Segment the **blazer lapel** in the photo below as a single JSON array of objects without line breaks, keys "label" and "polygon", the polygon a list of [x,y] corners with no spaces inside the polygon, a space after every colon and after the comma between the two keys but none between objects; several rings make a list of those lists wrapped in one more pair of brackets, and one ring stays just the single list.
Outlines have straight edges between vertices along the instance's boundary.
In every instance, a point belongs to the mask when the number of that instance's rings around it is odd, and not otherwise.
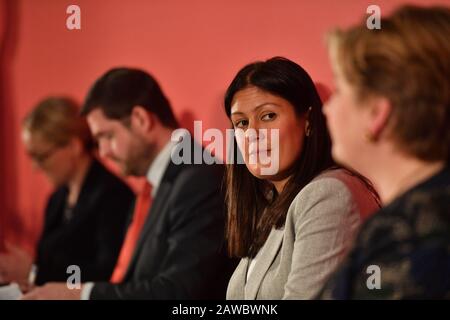
[{"label": "blazer lapel", "polygon": [[84,179],[79,195],[77,202],[73,209],[72,215],[70,219],[74,224],[77,221],[83,220],[85,216],[89,215],[93,208],[96,204],[98,200],[99,195],[102,191],[98,186],[98,182],[102,172],[104,170],[101,164],[95,159],[93,159]]},{"label": "blazer lapel", "polygon": [[162,181],[158,189],[153,201],[151,205],[150,211],[143,226],[141,231],[130,263],[125,278],[127,278],[135,263],[137,258],[138,257],[147,236],[152,232],[152,228],[155,228],[155,223],[157,219],[163,212],[164,207],[167,203],[167,199],[170,193],[171,189],[171,183],[167,181]]},{"label": "blazer lapel", "polygon": [[67,190],[64,186],[61,189],[57,190],[55,195],[51,204],[47,209],[44,228],[43,233],[47,234],[45,238],[59,236],[61,232],[62,228],[60,228],[62,218],[62,214],[64,210],[65,203],[67,196]]},{"label": "blazer lapel", "polygon": [[229,282],[227,290],[227,299],[232,300],[240,299],[244,299],[245,295],[245,291],[246,277],[248,268],[249,258],[242,258],[236,268]]},{"label": "blazer lapel", "polygon": [[172,190],[173,181],[184,167],[184,165],[177,165],[170,161],[164,174],[160,184],[156,193],[153,199],[150,210],[140,234],[135,248],[133,254],[132,258],[125,276],[125,280],[129,277],[133,269],[146,238],[152,231],[156,224],[158,217],[165,214],[164,207],[168,205],[167,200]]},{"label": "blazer lapel", "polygon": [[[284,233],[284,229],[279,230],[273,229],[270,234],[264,245],[260,250],[257,262],[250,276],[249,277],[245,287],[245,299],[254,300],[256,299],[257,293],[264,277],[270,267],[278,252],[281,245]],[[249,261],[248,266],[251,265]]]}]

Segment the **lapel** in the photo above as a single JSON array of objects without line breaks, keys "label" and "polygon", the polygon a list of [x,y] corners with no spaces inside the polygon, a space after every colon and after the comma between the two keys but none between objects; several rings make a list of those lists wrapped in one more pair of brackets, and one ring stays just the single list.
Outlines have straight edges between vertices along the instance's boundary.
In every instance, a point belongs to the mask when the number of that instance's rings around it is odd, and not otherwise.
[{"label": "lapel", "polygon": [[81,221],[87,215],[91,215],[93,209],[96,205],[98,198],[99,194],[103,193],[103,187],[99,181],[105,170],[103,166],[94,158],[87,172],[81,187],[79,196],[75,205],[73,209],[72,217],[70,222],[73,223],[77,221]]},{"label": "lapel", "polygon": [[130,276],[139,256],[147,237],[153,232],[159,218],[166,213],[167,200],[172,190],[173,180],[181,169],[182,165],[176,165],[170,162],[163,177],[156,193],[152,201],[151,207],[141,231],[128,268],[125,276],[125,280]]},{"label": "lapel", "polygon": [[[259,255],[257,258],[258,259],[248,280],[245,286],[245,299],[255,300],[259,289],[261,284],[264,277],[271,265],[277,254],[282,243],[284,232],[284,228],[279,230],[273,229],[270,234],[264,245],[260,250]],[[248,262],[246,270],[248,270],[249,263]],[[246,272],[243,273],[246,277]],[[244,279],[244,283],[245,283],[245,278]]]},{"label": "lapel", "polygon": [[55,232],[59,228],[68,192],[66,187],[62,187],[57,190],[53,198],[53,202],[47,209],[45,220],[45,227],[44,231],[46,234],[45,236],[47,237]]},{"label": "lapel", "polygon": [[82,221],[86,215],[91,215],[93,206],[96,204],[97,198],[97,194],[102,191],[99,186],[98,182],[98,178],[101,174],[102,168],[101,164],[97,160],[93,159],[82,184],[79,195],[73,210],[71,220],[66,224],[62,224],[64,211],[69,193],[67,186],[60,187],[57,192],[57,197],[54,205],[51,209],[47,218],[49,221],[49,230],[53,231],[51,235],[55,237],[58,236],[63,235],[76,224],[80,221]]},{"label": "lapel", "polygon": [[230,279],[227,291],[227,299],[244,299],[245,295],[245,290],[246,278],[249,262],[249,258],[242,258],[236,268],[232,276],[232,279]]}]

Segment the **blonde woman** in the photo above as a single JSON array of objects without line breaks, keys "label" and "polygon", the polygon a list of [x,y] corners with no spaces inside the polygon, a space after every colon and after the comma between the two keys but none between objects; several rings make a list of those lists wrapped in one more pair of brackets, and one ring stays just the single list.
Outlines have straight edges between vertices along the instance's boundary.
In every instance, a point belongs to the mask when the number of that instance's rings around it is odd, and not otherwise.
[{"label": "blonde woman", "polygon": [[[80,116],[77,105],[68,98],[58,97],[51,97],[40,102],[26,117],[23,122],[22,136],[26,151],[36,167],[45,174],[56,189],[50,197],[46,208],[44,226],[36,252],[36,258],[31,257],[22,250],[12,245],[8,245],[8,252],[0,254],[0,277],[3,282],[19,282],[23,288],[27,286],[29,278],[36,278],[32,284],[41,285],[50,281],[67,281],[67,267],[74,264],[80,267],[82,281],[97,280],[109,280],[115,264],[123,239],[127,214],[134,197],[131,190],[94,158],[93,152],[94,144],[85,118]],[[30,277],[31,269],[35,275]],[[33,262],[36,268],[32,267]]]},{"label": "blonde woman", "polygon": [[382,30],[369,30],[363,25],[332,33],[330,40],[331,59],[335,74],[336,91],[325,108],[325,112],[333,142],[333,156],[339,161],[353,167],[372,180],[378,188],[384,207],[363,225],[354,249],[345,263],[329,282],[321,294],[322,298],[351,299],[411,299],[450,298],[450,171],[449,167],[450,139],[450,9],[442,7],[425,8],[406,6],[381,21]]}]

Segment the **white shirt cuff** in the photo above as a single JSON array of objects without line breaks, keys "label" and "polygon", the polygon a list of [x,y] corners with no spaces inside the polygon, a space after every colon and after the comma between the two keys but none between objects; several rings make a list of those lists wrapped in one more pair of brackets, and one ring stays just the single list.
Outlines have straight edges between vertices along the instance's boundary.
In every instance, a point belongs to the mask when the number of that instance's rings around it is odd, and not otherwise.
[{"label": "white shirt cuff", "polygon": [[85,282],[81,291],[81,300],[90,300],[90,295],[92,290],[94,286],[94,283],[92,282],[87,282],[86,284]]},{"label": "white shirt cuff", "polygon": [[37,266],[36,264],[32,264],[31,268],[28,275],[28,279],[27,279],[29,284],[34,285],[37,273]]}]

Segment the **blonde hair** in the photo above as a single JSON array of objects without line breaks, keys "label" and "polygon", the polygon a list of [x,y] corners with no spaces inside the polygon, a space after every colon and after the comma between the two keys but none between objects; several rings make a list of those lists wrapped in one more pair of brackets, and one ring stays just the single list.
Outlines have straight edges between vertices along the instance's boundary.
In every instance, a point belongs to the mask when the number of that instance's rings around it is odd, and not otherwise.
[{"label": "blonde hair", "polygon": [[356,90],[357,98],[361,101],[371,96],[382,96],[388,98],[392,106],[391,116],[389,120],[389,132],[399,148],[425,161],[449,160],[450,148],[450,9],[446,7],[429,7],[403,6],[387,18],[381,20],[381,30],[369,30],[364,24],[344,30],[336,30],[328,34],[328,42],[330,55],[333,66]]},{"label": "blonde hair", "polygon": [[33,135],[37,134],[41,135],[44,140],[58,146],[63,146],[70,142],[72,138],[79,138],[82,142],[86,151],[90,151],[95,146],[85,117],[80,115],[78,106],[72,99],[65,97],[49,97],[40,102],[25,118],[23,122],[23,128]]}]

